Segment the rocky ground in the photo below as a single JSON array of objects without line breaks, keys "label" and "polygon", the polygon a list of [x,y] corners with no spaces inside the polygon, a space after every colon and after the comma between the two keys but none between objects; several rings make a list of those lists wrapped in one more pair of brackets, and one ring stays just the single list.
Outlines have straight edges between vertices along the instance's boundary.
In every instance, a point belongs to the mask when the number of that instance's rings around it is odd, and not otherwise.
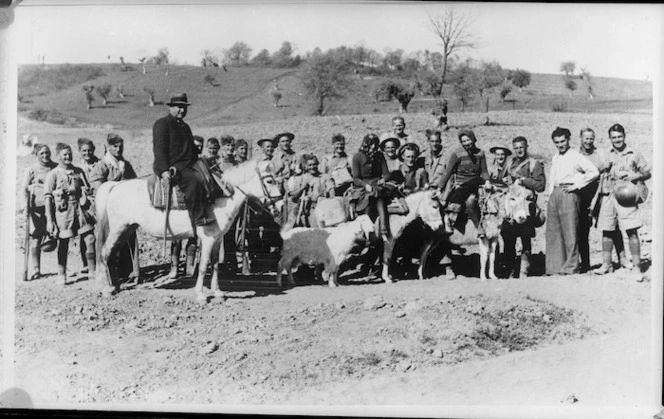
[{"label": "rocky ground", "polygon": [[275,288],[272,275],[241,277],[221,282],[228,298],[199,305],[195,299],[192,280],[182,280],[169,289],[129,289],[108,300],[100,297],[96,282],[83,277],[66,287],[55,285],[55,275],[25,283],[18,279],[16,301],[16,385],[27,391],[34,403],[120,403],[129,407],[153,403],[220,405],[385,405],[396,404],[433,405],[537,404],[550,405],[646,405],[649,395],[650,283],[637,283],[620,270],[604,277],[581,275],[481,282],[478,278],[460,277],[451,282],[440,276],[418,282],[407,272],[397,284],[383,284],[355,271],[346,272],[347,285],[334,289],[308,280],[309,272],[300,272],[301,285],[286,289]]}]

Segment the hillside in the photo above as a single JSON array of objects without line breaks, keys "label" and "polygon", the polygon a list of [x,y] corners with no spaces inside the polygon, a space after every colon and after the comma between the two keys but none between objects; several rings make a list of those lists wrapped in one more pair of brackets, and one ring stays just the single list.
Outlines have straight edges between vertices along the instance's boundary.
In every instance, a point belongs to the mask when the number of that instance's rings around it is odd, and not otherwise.
[{"label": "hillside", "polygon": [[[164,114],[163,104],[173,93],[186,91],[193,105],[187,120],[192,124],[204,127],[253,122],[280,120],[311,115],[313,106],[302,86],[296,69],[273,69],[248,67],[210,68],[187,66],[175,66],[165,67],[150,66],[144,76],[139,65],[134,65],[134,71],[122,72],[118,65],[106,64],[83,65],[23,66],[19,69],[19,114],[28,117],[40,113],[40,118],[53,122],[76,126],[84,125],[113,126],[117,128],[139,129],[149,127],[157,117]],[[579,80],[579,88],[571,97],[563,84],[561,74],[533,74],[530,85],[520,92],[515,87],[503,103],[496,91],[490,97],[490,111],[528,110],[552,111],[553,105],[558,104],[567,112],[623,112],[639,111],[652,112],[652,82],[598,77],[594,78],[594,99],[588,99]],[[334,101],[326,112],[330,115],[343,115],[381,113],[395,113],[398,109],[397,102],[376,102],[373,93],[377,86],[389,77],[354,75],[353,87],[344,99]],[[106,106],[96,92],[92,110],[87,110],[83,85],[99,86],[107,83],[114,86]],[[409,113],[429,112],[434,100],[429,96],[416,95],[409,107]],[[446,95],[449,99],[449,113],[462,112],[461,104],[449,90]],[[283,96],[277,108],[273,104],[271,93],[274,88],[273,80],[278,80],[279,89]],[[468,112],[484,110],[484,102],[477,97],[464,110]],[[148,107],[148,95],[143,89],[154,89],[156,106]],[[125,99],[120,99],[116,90],[119,86],[123,88]],[[204,82],[207,74],[215,78],[213,83]]]}]

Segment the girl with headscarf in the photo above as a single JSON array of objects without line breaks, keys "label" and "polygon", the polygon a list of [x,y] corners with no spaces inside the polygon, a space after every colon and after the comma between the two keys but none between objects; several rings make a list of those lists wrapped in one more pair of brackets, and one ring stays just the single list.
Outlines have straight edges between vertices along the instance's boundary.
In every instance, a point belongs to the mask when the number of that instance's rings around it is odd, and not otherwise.
[{"label": "girl with headscarf", "polygon": [[92,204],[89,196],[93,193],[82,169],[72,164],[72,150],[70,146],[59,142],[56,147],[59,164],[47,174],[44,183],[46,226],[48,232],[58,238],[58,283],[64,286],[67,282],[66,269],[69,243],[69,239],[78,235],[82,236],[85,242],[87,251],[85,253],[89,270],[89,276],[94,275],[96,263],[95,256],[94,216],[90,213]]},{"label": "girl with headscarf", "polygon": [[353,178],[353,189],[350,202],[355,204],[355,211],[360,214],[366,213],[373,219],[378,215],[380,222],[380,234],[390,237],[389,215],[387,211],[387,205],[390,199],[390,192],[384,185],[389,179],[390,174],[384,156],[379,150],[379,138],[374,134],[369,134],[364,137],[359,150],[353,157],[351,167]]},{"label": "girl with headscarf", "polygon": [[30,263],[32,266],[32,275],[28,278],[31,280],[41,277],[40,264],[41,244],[43,239],[47,237],[44,191],[44,183],[47,175],[57,164],[51,160],[51,152],[49,147],[43,144],[35,144],[33,151],[37,158],[37,162],[30,166],[26,170],[21,190],[24,191],[25,201],[22,211],[27,210],[29,202],[29,211],[28,215],[31,222],[29,246],[26,252],[30,251]]}]

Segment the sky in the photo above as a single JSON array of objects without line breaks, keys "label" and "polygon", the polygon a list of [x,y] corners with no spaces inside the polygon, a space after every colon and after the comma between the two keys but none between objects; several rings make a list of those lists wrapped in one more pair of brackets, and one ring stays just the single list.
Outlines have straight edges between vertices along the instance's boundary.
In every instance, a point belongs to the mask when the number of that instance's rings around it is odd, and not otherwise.
[{"label": "sky", "polygon": [[[427,17],[443,11],[450,3],[390,2],[308,2],[235,4],[208,1],[195,5],[164,4],[160,2],[117,0],[113,6],[108,2],[59,1],[77,6],[51,6],[52,2],[24,0],[16,9],[12,35],[16,45],[15,54],[18,63],[36,63],[42,54],[46,63],[81,63],[117,61],[120,55],[128,62],[137,62],[140,57],[155,55],[160,48],[168,47],[172,62],[199,65],[203,50],[221,51],[240,40],[254,48],[252,55],[265,48],[272,52],[278,49],[283,41],[290,41],[296,48],[296,53],[304,53],[318,47],[324,50],[342,45],[355,46],[360,44],[378,51],[401,48],[407,53],[419,50],[441,51],[438,40],[427,27]],[[572,61],[595,76],[619,77],[636,79],[653,78],[662,68],[664,6],[656,5],[584,4],[454,3],[456,11],[473,17],[470,31],[477,43],[477,48],[466,51],[459,57],[498,61],[504,68],[522,68],[534,73],[559,73],[561,61]]]}]

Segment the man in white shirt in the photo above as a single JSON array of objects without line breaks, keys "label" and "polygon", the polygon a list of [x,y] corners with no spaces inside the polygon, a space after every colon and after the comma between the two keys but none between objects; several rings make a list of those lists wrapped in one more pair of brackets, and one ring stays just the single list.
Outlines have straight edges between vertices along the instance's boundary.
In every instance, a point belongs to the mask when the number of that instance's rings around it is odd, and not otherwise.
[{"label": "man in white shirt", "polygon": [[568,129],[557,127],[552,134],[552,139],[558,151],[553,157],[550,171],[549,198],[547,209],[546,232],[546,273],[550,275],[557,274],[571,274],[579,272],[580,268],[579,242],[580,232],[580,225],[579,221],[581,212],[579,191],[599,176],[599,172],[596,166],[587,158],[569,147],[571,133]]}]

